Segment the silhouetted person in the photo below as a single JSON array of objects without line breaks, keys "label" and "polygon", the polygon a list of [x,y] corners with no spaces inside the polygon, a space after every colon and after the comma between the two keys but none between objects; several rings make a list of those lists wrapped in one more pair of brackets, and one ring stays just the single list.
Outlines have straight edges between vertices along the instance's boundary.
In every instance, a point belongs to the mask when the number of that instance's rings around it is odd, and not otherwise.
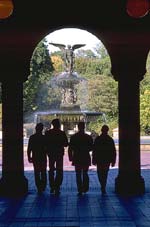
[{"label": "silhouetted person", "polygon": [[35,183],[38,190],[38,193],[40,193],[45,190],[47,181],[46,166],[47,168],[47,159],[45,145],[45,137],[42,133],[43,129],[43,125],[42,123],[38,123],[35,128],[36,131],[35,134],[31,135],[29,139],[27,151],[28,161],[31,163],[33,163],[34,171]]},{"label": "silhouetted person", "polygon": [[78,195],[82,195],[82,193],[86,193],[89,189],[89,181],[88,170],[91,163],[90,151],[92,150],[93,142],[92,137],[89,135],[85,133],[85,123],[83,122],[79,122],[78,127],[78,132],[71,136],[68,151],[69,159],[75,167],[76,175],[76,180],[78,192]]},{"label": "silhouetted person", "polygon": [[103,125],[101,129],[101,135],[96,138],[94,143],[93,150],[92,159],[92,163],[95,165],[97,165],[97,173],[99,181],[101,186],[101,190],[104,195],[106,192],[106,187],[108,172],[111,164],[112,168],[115,164],[116,160],[116,150],[114,140],[108,134],[109,128],[107,125]]},{"label": "silhouetted person", "polygon": [[[53,119],[51,123],[53,127],[52,129],[48,130],[45,136],[46,136],[46,140],[47,152],[49,160],[49,182],[51,190],[49,191],[52,193],[59,194],[60,192],[60,187],[62,183],[63,179],[63,165],[64,147],[68,147],[68,140],[66,135],[65,132],[60,129],[60,123],[59,119]],[[56,170],[56,175],[55,173]]]}]

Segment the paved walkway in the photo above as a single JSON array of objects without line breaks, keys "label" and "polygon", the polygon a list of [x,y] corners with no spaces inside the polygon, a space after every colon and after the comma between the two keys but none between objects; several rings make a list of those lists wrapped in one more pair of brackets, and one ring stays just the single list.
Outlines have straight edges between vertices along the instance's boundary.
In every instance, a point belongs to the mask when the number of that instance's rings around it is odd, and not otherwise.
[{"label": "paved walkway", "polygon": [[146,193],[141,196],[129,197],[127,198],[116,195],[114,191],[114,182],[118,172],[118,165],[116,164],[115,168],[111,168],[109,172],[107,188],[107,195],[101,195],[100,188],[95,167],[91,166],[89,171],[90,183],[90,189],[88,193],[79,197],[77,195],[76,180],[74,170],[69,161],[66,154],[64,158],[64,178],[61,190],[61,194],[57,197],[49,193],[49,189],[48,186],[43,194],[39,196],[37,193],[34,182],[33,169],[32,164],[29,164],[25,153],[25,176],[27,177],[29,184],[29,192],[27,196],[19,200],[14,199],[0,198],[0,227],[74,227],[103,227],[107,226],[114,227],[150,227],[150,151],[143,151],[141,157],[141,161],[142,175],[145,179]]},{"label": "paved walkway", "polygon": [[114,192],[114,180],[118,172],[118,168],[112,168],[109,173],[107,188],[107,195],[101,195],[97,176],[95,170],[89,170],[90,182],[90,189],[88,193],[82,196],[77,196],[75,177],[74,171],[64,171],[64,179],[61,190],[61,194],[57,197],[49,193],[49,189],[48,186],[46,190],[42,195],[38,195],[34,184],[33,171],[25,171],[25,174],[29,182],[29,192],[27,196],[19,200],[12,199],[0,198],[0,227],[39,227],[98,227],[102,226],[119,227],[150,227],[150,169],[142,169],[142,175],[145,179],[146,188],[146,192],[143,196],[129,197],[128,198],[117,196]]}]

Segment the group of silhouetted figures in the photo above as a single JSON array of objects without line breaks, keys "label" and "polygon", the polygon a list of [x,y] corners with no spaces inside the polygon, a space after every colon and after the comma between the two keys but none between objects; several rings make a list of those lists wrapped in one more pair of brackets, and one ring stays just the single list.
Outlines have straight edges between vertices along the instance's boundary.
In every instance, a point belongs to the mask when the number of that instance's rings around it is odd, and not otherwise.
[{"label": "group of silhouetted figures", "polygon": [[64,150],[66,146],[68,149],[68,157],[69,159],[75,167],[78,195],[81,195],[89,190],[89,179],[88,172],[90,164],[96,165],[97,169],[97,174],[101,187],[101,191],[104,195],[106,192],[106,186],[108,173],[110,166],[114,166],[116,161],[116,150],[114,142],[111,136],[108,135],[109,128],[107,125],[103,125],[101,129],[101,134],[99,135],[93,140],[92,136],[85,132],[85,122],[78,122],[78,131],[70,137],[70,142],[68,139],[64,131],[60,130],[60,123],[59,119],[54,119],[51,123],[53,127],[45,132],[43,135],[43,123],[38,123],[35,128],[36,132],[30,136],[27,149],[28,161],[33,164],[34,169],[35,183],[39,194],[45,190],[47,183],[47,156],[48,158],[49,168],[48,172],[50,191],[50,193],[54,193],[56,195],[60,194],[60,189],[63,179],[63,164]]}]

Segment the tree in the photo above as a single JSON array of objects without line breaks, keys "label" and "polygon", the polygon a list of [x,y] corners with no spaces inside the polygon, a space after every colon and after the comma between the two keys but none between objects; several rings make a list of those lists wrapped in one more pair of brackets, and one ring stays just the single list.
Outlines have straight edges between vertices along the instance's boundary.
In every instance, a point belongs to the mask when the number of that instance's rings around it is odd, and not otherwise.
[{"label": "tree", "polygon": [[[27,81],[24,84],[24,114],[37,110],[38,110],[42,105],[44,109],[47,105],[46,99],[42,98],[42,103],[39,103],[38,100],[44,93],[43,92],[43,87],[45,86],[52,76],[52,73],[54,69],[51,60],[47,46],[46,41],[42,40],[38,45],[35,50],[32,57],[31,61],[30,70],[30,74]],[[45,89],[45,93],[47,92]]]},{"label": "tree", "polygon": [[150,90],[148,89],[149,90],[145,90],[143,94],[141,94],[140,99],[140,112],[141,124],[141,128],[144,133],[145,133],[147,129],[150,129]]},{"label": "tree", "polygon": [[55,74],[57,74],[63,71],[64,70],[63,66],[64,64],[62,59],[61,56],[57,55],[52,55],[51,57],[51,61],[52,61],[55,72]]},{"label": "tree", "polygon": [[101,74],[109,76],[112,76],[110,69],[111,69],[111,63],[110,58],[106,49],[104,46],[105,45],[99,44],[98,43],[95,49],[96,55],[99,56],[101,62],[100,64],[102,65],[101,70]]},{"label": "tree", "polygon": [[78,73],[83,75],[85,74],[92,77],[94,75],[103,75],[112,76],[110,71],[111,65],[110,59],[108,54],[104,46],[102,45],[97,45],[94,52],[91,50],[78,50],[77,55],[76,53],[75,69]]},{"label": "tree", "polygon": [[140,84],[140,122],[142,134],[144,134],[150,131],[150,55],[149,53],[147,60],[147,72],[144,77]]},{"label": "tree", "polygon": [[96,54],[91,50],[87,49],[88,50],[80,49],[78,50],[77,50],[75,54],[76,58],[92,58],[90,59],[95,58],[96,58]]},{"label": "tree", "polygon": [[88,107],[89,109],[94,110],[100,112],[104,112],[107,116],[112,118],[117,116],[118,114],[118,103],[117,98],[118,94],[117,83],[113,78],[107,76],[101,75],[98,76],[100,77],[93,77],[93,79],[90,79],[88,83],[89,98]]}]

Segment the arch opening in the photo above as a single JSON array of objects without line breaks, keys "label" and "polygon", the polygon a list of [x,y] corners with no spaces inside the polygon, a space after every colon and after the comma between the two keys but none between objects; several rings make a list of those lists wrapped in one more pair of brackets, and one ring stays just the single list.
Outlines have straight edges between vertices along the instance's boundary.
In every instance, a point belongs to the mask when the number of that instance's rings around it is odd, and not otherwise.
[{"label": "arch opening", "polygon": [[[27,138],[34,132],[34,128],[37,121],[35,117],[38,112],[38,121],[42,120],[40,113],[45,113],[43,117],[45,126],[45,128],[49,127],[49,123],[55,116],[59,116],[62,121],[74,121],[74,124],[70,123],[71,127],[66,124],[72,134],[77,129],[76,125],[79,120],[89,121],[88,122],[86,130],[90,133],[94,131],[99,134],[102,124],[106,123],[109,125],[111,134],[113,137],[113,129],[118,128],[118,118],[117,95],[117,85],[110,72],[111,65],[108,53],[101,41],[94,35],[84,30],[78,29],[69,28],[65,29],[61,29],[51,33],[45,37],[37,46],[33,53],[31,61],[31,73],[24,87],[24,122],[25,134]],[[76,48],[74,51],[75,56],[74,71],[78,73],[80,77],[84,78],[86,80],[78,86],[78,99],[76,103],[80,108],[80,112],[82,112],[82,116],[79,114],[73,114],[70,116],[70,109],[68,114],[69,116],[59,115],[62,98],[62,89],[59,87],[53,87],[51,83],[51,79],[61,74],[64,70],[63,66],[64,62],[63,61],[62,50],[54,45],[49,43],[68,45],[84,44],[84,46],[80,48]],[[96,113],[102,113],[98,118],[96,117]],[[115,129],[114,133],[116,137],[118,136]],[[47,113],[51,113],[52,114],[47,117]],[[32,89],[35,85],[35,91]],[[88,117],[86,116],[87,112],[89,113]],[[63,129],[66,127],[63,123]]]}]

